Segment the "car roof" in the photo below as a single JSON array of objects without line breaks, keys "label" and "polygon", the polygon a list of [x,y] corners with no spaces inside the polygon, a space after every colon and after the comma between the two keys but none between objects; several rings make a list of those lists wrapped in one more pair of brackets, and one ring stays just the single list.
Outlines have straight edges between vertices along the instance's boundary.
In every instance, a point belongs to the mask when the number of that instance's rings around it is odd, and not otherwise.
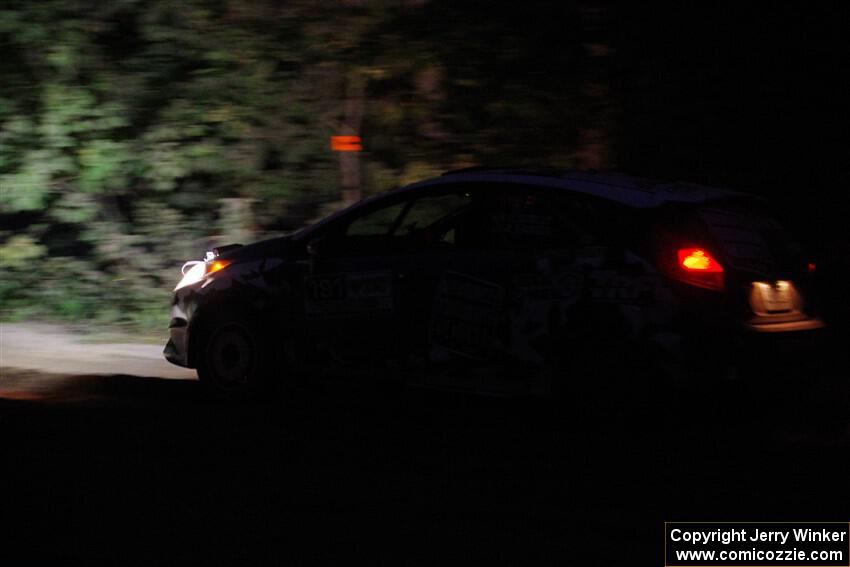
[{"label": "car roof", "polygon": [[669,203],[686,203],[699,204],[730,197],[757,198],[753,195],[717,188],[682,182],[664,183],[617,173],[600,173],[589,171],[565,171],[545,169],[473,168],[446,172],[442,175],[373,195],[335,212],[314,224],[293,233],[296,238],[307,237],[315,231],[341,217],[393,195],[462,183],[476,184],[495,183],[545,187],[590,195],[634,208],[650,209]]},{"label": "car roof", "polygon": [[426,180],[403,187],[395,191],[403,191],[427,187],[461,183],[506,183],[546,187],[590,195],[636,208],[653,208],[669,203],[702,203],[730,197],[754,197],[747,194],[724,189],[683,182],[662,182],[625,175],[621,173],[544,170],[494,169],[470,168],[446,173],[439,177]]}]

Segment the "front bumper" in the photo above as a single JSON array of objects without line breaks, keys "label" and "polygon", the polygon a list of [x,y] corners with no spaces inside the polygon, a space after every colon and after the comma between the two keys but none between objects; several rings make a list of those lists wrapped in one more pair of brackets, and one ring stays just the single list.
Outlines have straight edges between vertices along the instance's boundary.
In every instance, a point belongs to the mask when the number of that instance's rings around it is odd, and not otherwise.
[{"label": "front bumper", "polygon": [[188,354],[188,321],[184,318],[172,318],[169,327],[170,337],[164,349],[163,354],[168,361],[176,365],[184,367],[190,368]]},{"label": "front bumper", "polygon": [[181,290],[175,293],[172,300],[171,317],[169,324],[169,339],[163,351],[164,357],[170,362],[176,365],[192,369],[189,353],[189,327],[190,315],[194,310],[190,308],[191,303],[187,303],[187,294]]}]

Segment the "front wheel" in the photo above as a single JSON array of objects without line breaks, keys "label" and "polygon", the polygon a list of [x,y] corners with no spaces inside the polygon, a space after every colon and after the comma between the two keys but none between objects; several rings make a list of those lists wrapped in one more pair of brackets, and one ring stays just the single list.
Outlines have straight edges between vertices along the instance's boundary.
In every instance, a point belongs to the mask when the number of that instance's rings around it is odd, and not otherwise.
[{"label": "front wheel", "polygon": [[267,389],[270,383],[270,369],[269,350],[257,326],[250,322],[233,319],[217,320],[210,326],[202,356],[197,367],[199,379],[217,393],[230,397],[244,397],[259,393]]}]

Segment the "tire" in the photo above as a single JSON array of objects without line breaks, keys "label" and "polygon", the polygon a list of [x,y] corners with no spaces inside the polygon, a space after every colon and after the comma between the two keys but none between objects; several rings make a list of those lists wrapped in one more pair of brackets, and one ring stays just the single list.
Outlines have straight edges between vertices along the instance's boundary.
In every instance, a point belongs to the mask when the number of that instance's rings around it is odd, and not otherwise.
[{"label": "tire", "polygon": [[197,366],[198,378],[218,396],[235,399],[244,399],[254,397],[269,390],[271,385],[271,350],[261,331],[260,326],[253,321],[227,317],[214,320],[207,327],[201,356]]}]

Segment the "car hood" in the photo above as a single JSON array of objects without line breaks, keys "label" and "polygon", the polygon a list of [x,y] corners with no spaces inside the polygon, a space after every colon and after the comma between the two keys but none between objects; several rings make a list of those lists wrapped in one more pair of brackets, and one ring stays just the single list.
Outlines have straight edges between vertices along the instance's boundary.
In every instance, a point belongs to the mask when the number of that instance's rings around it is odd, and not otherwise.
[{"label": "car hood", "polygon": [[226,260],[241,262],[261,259],[271,257],[278,257],[286,255],[291,246],[292,241],[290,236],[283,236],[253,243],[224,251],[216,257]]}]

